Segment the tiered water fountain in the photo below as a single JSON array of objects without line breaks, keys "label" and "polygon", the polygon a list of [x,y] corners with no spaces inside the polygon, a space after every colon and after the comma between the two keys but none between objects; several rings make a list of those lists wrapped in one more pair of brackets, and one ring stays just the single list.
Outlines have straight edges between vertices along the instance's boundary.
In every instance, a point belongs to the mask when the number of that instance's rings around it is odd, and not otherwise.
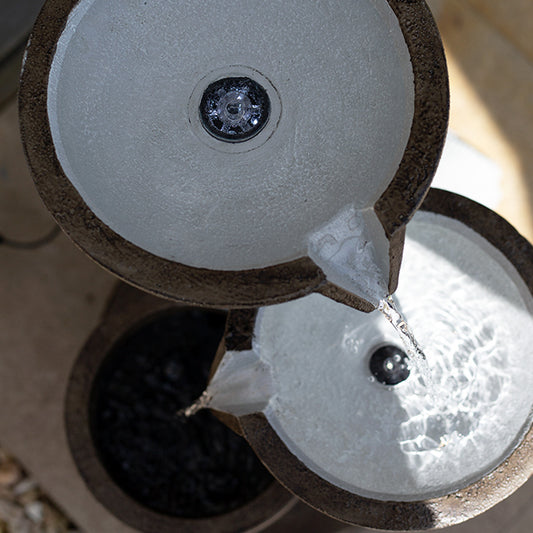
[{"label": "tiered water fountain", "polygon": [[[497,216],[462,198],[434,191],[415,215],[426,195],[440,155],[447,125],[448,91],[445,62],[439,36],[426,4],[420,0],[369,0],[307,4],[297,1],[140,2],[128,5],[101,0],[48,0],[37,22],[26,55],[20,90],[21,126],[29,163],[44,201],[66,233],[96,261],[126,281],[159,296],[201,306],[233,308],[209,385],[199,404],[182,414],[186,424],[198,407],[212,407],[236,431],[243,434],[276,478],[301,499],[339,520],[375,527],[395,529],[431,528],[458,523],[496,503],[523,483],[532,472],[529,426],[532,401],[527,373],[530,323],[533,258],[531,247]],[[417,347],[401,313],[407,317],[423,348]],[[405,254],[395,303],[388,297],[397,290],[405,241]],[[407,342],[406,348],[388,322],[392,322]]]}]

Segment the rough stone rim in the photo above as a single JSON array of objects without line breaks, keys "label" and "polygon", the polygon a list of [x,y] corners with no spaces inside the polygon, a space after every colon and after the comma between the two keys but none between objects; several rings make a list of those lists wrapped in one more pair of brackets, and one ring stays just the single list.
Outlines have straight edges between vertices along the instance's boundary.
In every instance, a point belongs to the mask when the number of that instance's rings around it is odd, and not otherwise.
[{"label": "rough stone rim", "polygon": [[68,443],[78,470],[94,497],[115,516],[132,527],[148,533],[173,533],[177,531],[195,533],[230,533],[234,531],[248,531],[272,523],[289,511],[297,501],[292,494],[275,481],[260,495],[244,506],[229,513],[204,519],[185,519],[165,515],[144,507],[122,491],[110,477],[100,461],[91,436],[89,424],[89,403],[92,384],[103,361],[118,341],[127,333],[158,315],[184,306],[157,298],[120,283],[111,298],[100,323],[91,335],[78,356],[70,375],[65,401],[65,421]]},{"label": "rough stone rim", "polygon": [[[358,496],[337,487],[318,476],[289,451],[262,413],[256,413],[237,418],[231,417],[227,422],[238,427],[261,459],[280,483],[312,507],[338,520],[365,527],[398,531],[434,529],[456,525],[479,515],[511,495],[533,476],[533,425],[529,430],[519,445],[502,463],[481,479],[458,491],[436,498],[418,501],[382,501]],[[491,210],[467,198],[443,190],[431,189],[420,210],[430,212],[456,219],[472,229],[501,251],[516,269],[530,291],[533,295],[533,246],[512,227],[508,222]],[[224,352],[228,350],[241,351],[251,349],[253,332],[257,310],[230,311],[227,326],[228,335],[221,346],[216,363],[220,362]]]},{"label": "rough stone rim", "polygon": [[[275,304],[318,291],[332,298],[362,310],[370,311],[374,306],[327,281],[321,269],[307,257],[263,269],[236,271],[221,271],[195,268],[158,257],[138,247],[121,237],[94,215],[65,175],[55,153],[47,112],[48,78],[57,43],[71,11],[79,0],[48,0],[35,24],[26,52],[19,93],[19,110],[21,134],[27,159],[37,188],[45,204],[59,225],[76,244],[100,265],[123,280],[159,296],[201,306],[235,308]],[[403,158],[392,181],[375,205],[375,209],[390,242],[390,265],[389,288],[392,293],[396,288],[403,247],[403,227],[421,203],[428,189],[442,151],[448,121],[449,93],[445,58],[439,34],[429,9],[423,0],[387,0],[397,17],[411,57],[415,86],[415,111],[410,136]]]}]

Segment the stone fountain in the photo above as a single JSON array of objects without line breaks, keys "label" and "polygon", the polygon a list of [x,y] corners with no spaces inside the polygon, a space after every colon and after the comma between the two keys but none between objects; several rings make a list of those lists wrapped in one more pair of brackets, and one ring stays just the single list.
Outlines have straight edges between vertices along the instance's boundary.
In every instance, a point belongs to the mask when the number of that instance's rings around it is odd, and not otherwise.
[{"label": "stone fountain", "polygon": [[[40,195],[64,231],[94,260],[126,282],[162,298],[190,305],[231,310],[203,402],[248,443],[279,482],[309,505],[343,522],[385,529],[426,529],[456,524],[484,511],[517,489],[531,474],[531,381],[529,377],[533,254],[531,246],[497,215],[464,198],[429,189],[440,155],[447,127],[448,89],[445,60],[438,32],[423,0],[369,0],[307,4],[300,2],[137,2],[129,4],[99,0],[47,0],[26,50],[20,89],[21,128],[28,160]],[[69,436],[78,465],[99,499],[120,515],[121,500],[105,498],[113,482],[91,447],[90,472],[98,471],[96,482],[87,472],[85,444],[95,437],[90,429],[74,430],[78,420],[91,420],[91,386],[106,350],[75,369],[67,403]],[[406,316],[425,354],[416,360],[381,313],[394,292],[397,328],[406,333]],[[122,519],[149,532],[154,528],[137,507]],[[289,502],[280,496],[274,514]],[[231,518],[220,528],[231,532]]]}]

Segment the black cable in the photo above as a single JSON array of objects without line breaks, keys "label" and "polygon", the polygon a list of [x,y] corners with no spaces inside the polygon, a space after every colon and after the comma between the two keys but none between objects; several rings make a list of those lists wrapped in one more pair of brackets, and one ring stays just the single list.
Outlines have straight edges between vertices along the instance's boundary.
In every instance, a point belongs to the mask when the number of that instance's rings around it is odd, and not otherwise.
[{"label": "black cable", "polygon": [[23,250],[34,250],[46,245],[53,241],[57,237],[61,231],[57,224],[49,233],[42,237],[33,241],[18,241],[10,239],[0,234],[0,245],[4,245],[14,249]]}]

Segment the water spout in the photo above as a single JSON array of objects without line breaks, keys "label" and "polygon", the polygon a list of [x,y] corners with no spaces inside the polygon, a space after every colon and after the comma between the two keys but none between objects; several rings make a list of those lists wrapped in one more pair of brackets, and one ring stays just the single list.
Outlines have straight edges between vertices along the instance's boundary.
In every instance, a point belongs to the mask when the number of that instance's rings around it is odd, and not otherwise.
[{"label": "water spout", "polygon": [[238,416],[260,411],[265,409],[273,393],[272,379],[270,366],[261,360],[253,350],[239,352],[227,352],[206,389],[198,399],[189,406],[178,411],[178,416],[189,418],[204,409],[211,408]]}]

